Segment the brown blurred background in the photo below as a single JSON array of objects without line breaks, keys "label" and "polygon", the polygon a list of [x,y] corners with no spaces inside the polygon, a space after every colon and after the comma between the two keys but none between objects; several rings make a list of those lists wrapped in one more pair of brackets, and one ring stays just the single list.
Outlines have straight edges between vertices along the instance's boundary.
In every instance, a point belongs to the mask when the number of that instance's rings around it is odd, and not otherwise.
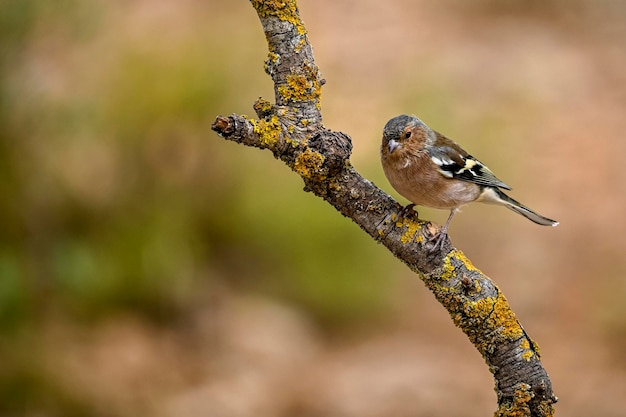
[{"label": "brown blurred background", "polygon": [[[335,417],[490,416],[497,406],[491,376],[479,355],[415,275],[327,204],[302,190],[302,180],[266,153],[219,139],[208,127],[217,114],[250,113],[258,96],[272,99],[272,83],[262,70],[267,48],[256,14],[247,0],[134,0],[4,0],[0,18],[0,416],[273,416]],[[301,0],[300,9],[326,83],[322,101],[325,126],[351,134],[354,146],[353,164],[365,176],[397,197],[383,176],[377,156],[382,127],[391,116],[409,112],[458,141],[515,188],[511,195],[562,224],[556,228],[541,228],[500,207],[473,205],[455,218],[450,231],[452,242],[500,285],[529,334],[541,345],[544,363],[559,397],[558,416],[626,415],[626,259],[624,247],[626,200],[626,4],[615,0],[529,1],[394,0]],[[448,213],[422,208],[421,216],[442,223]]]}]

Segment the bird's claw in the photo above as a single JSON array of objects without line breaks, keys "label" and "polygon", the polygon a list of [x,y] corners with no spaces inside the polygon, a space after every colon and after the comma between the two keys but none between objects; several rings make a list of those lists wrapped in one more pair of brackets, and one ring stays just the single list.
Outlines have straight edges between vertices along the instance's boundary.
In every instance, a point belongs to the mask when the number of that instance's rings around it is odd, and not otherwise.
[{"label": "bird's claw", "polygon": [[419,215],[417,211],[413,209],[415,205],[416,204],[411,203],[405,206],[399,211],[398,216],[399,219],[408,218],[409,216],[410,215],[414,213],[415,217]]},{"label": "bird's claw", "polygon": [[438,249],[442,249],[445,241],[449,239],[447,233],[449,225],[457,209],[452,209],[448,218],[444,226],[437,232],[432,234],[431,238],[428,239],[429,243],[434,241],[434,245],[428,251],[432,253]]},{"label": "bird's claw", "polygon": [[440,230],[440,231],[431,236],[428,240],[429,243],[434,242],[433,246],[429,247],[429,252],[433,253],[434,252],[443,248],[444,243],[448,237],[447,235],[447,231],[443,230]]}]

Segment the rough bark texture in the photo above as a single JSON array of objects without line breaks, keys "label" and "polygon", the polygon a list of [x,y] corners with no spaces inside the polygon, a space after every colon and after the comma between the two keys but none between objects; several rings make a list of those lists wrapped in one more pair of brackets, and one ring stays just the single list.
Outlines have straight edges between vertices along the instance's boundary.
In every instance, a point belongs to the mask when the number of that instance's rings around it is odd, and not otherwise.
[{"label": "rough bark texture", "polygon": [[494,376],[498,402],[497,416],[552,416],[556,399],[549,378],[541,363],[538,347],[525,332],[499,288],[447,240],[439,251],[431,252],[429,239],[439,230],[437,226],[416,217],[400,218],[399,213],[402,207],[388,195],[358,173],[349,163],[352,147],[350,137],[344,133],[330,131],[323,126],[320,102],[323,80],[315,63],[304,25],[300,19],[296,0],[250,0],[260,18],[268,43],[269,54],[264,68],[274,81],[276,105],[261,98],[253,105],[259,119],[250,119],[237,115],[216,118],[211,128],[224,138],[246,145],[269,150],[303,178],[306,190],[324,199],[345,216],[349,218],[418,274],[437,299],[449,312],[453,321],[468,337],[482,355]]}]

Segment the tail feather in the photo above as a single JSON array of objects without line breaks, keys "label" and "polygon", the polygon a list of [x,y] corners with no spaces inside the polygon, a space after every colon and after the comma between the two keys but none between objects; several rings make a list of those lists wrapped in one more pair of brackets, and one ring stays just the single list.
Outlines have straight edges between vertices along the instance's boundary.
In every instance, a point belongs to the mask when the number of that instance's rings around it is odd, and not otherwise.
[{"label": "tail feather", "polygon": [[523,216],[537,224],[547,226],[557,226],[559,222],[540,215],[507,195],[503,192],[496,188],[492,188],[496,195],[497,195],[497,199],[493,199],[499,203],[502,204],[509,209]]}]

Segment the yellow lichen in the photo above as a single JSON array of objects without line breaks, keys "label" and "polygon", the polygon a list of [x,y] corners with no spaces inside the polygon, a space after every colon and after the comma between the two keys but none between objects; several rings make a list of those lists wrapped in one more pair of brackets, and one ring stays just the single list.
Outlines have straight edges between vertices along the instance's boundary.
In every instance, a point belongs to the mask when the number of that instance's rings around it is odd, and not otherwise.
[{"label": "yellow lichen", "polygon": [[331,177],[328,184],[328,188],[332,190],[339,191],[341,191],[343,187],[337,182],[336,178],[332,177]]},{"label": "yellow lichen", "polygon": [[450,280],[456,273],[456,268],[452,262],[453,260],[460,261],[465,267],[469,271],[473,271],[480,272],[463,253],[457,249],[450,251],[444,259],[443,270],[440,278],[445,281]]},{"label": "yellow lichen", "polygon": [[253,107],[256,113],[260,115],[263,114],[268,115],[272,113],[274,109],[274,108],[273,104],[269,101],[260,97],[259,98],[254,104]]},{"label": "yellow lichen", "polygon": [[539,358],[540,356],[540,347],[535,341],[531,340],[532,345],[532,349]]},{"label": "yellow lichen", "polygon": [[494,417],[526,417],[531,415],[530,405],[529,404],[533,397],[533,394],[531,386],[525,383],[521,383],[517,385],[511,402],[505,402],[500,405],[499,409],[495,412]]},{"label": "yellow lichen", "polygon": [[293,168],[298,174],[304,178],[311,178],[314,174],[318,172],[322,166],[325,159],[323,155],[318,152],[313,151],[308,148],[297,156]]},{"label": "yellow lichen", "polygon": [[271,50],[268,54],[268,57],[266,61],[265,62],[268,67],[277,65],[280,61],[280,55],[272,51]]},{"label": "yellow lichen", "polygon": [[519,346],[520,348],[525,350],[530,349],[530,344],[528,340],[529,339],[523,338],[521,341]]},{"label": "yellow lichen", "polygon": [[300,19],[297,6],[297,2],[294,0],[252,0],[250,1],[260,17],[274,16],[283,21],[287,21],[296,27],[298,34],[303,35],[307,34],[303,23]]},{"label": "yellow lichen", "polygon": [[468,271],[473,271],[480,272],[471,262],[464,254],[464,253],[459,250],[453,250],[450,255],[452,255],[458,260],[462,262]]},{"label": "yellow lichen", "polygon": [[272,117],[258,120],[250,120],[254,127],[254,133],[259,134],[259,139],[261,143],[264,147],[271,148],[276,144],[279,139],[282,129],[278,117],[274,114]]},{"label": "yellow lichen", "polygon": [[[405,219],[400,223],[404,226],[406,226],[406,231],[401,238],[401,242],[405,244],[411,242],[415,240],[415,236],[421,228],[420,222],[413,220]],[[417,238],[417,241],[420,242],[423,240],[423,236],[419,235]]]},{"label": "yellow lichen", "polygon": [[468,317],[475,318],[487,318],[492,313],[496,300],[492,297],[485,297],[487,298],[482,298],[476,301],[468,301],[464,304],[465,312]]},{"label": "yellow lichen", "polygon": [[271,76],[273,76],[276,68],[280,61],[280,55],[277,54],[271,50],[272,48],[272,44],[268,47],[270,48],[270,53],[269,51],[268,57],[264,62],[264,69],[267,74]]},{"label": "yellow lichen", "polygon": [[523,336],[523,331],[515,315],[503,294],[500,292],[495,302],[493,312],[490,318],[493,321],[494,329],[501,329],[500,334],[510,340],[515,340]]},{"label": "yellow lichen", "polygon": [[[488,355],[496,345],[504,340],[517,340],[523,336],[523,331],[504,296],[500,293],[495,297],[487,297],[476,299],[469,298],[461,294],[461,286],[447,286],[443,284],[436,284],[446,282],[448,276],[445,271],[441,281],[431,281],[431,287],[440,301],[453,308],[451,316],[455,324],[465,332],[476,347],[483,355]],[[529,360],[534,353],[530,348],[523,359]],[[451,296],[446,298],[444,288],[448,289]],[[452,264],[449,264],[448,269],[452,269]]]},{"label": "yellow lichen", "polygon": [[552,417],[554,414],[554,409],[553,402],[551,401],[541,401],[539,404],[538,408],[539,412],[539,415],[547,417]]},{"label": "yellow lichen", "polygon": [[[436,295],[443,303],[445,296],[445,287],[450,293],[454,291],[454,297],[447,300],[451,303],[448,308],[457,304],[459,309],[451,313],[454,323],[463,329],[481,352],[485,353],[492,349],[493,345],[502,339],[515,340],[523,337],[523,331],[503,294],[499,290],[496,297],[485,297],[477,299],[467,297],[467,286],[474,282],[472,290],[478,293],[483,289],[477,280],[473,280],[471,276],[462,275],[459,279],[461,284],[452,286],[445,283],[457,277],[461,265],[468,271],[480,272],[465,256],[462,252],[455,249],[444,258],[439,280],[433,280],[429,285]],[[491,334],[491,341],[479,335]],[[532,355],[533,351],[529,349]]]},{"label": "yellow lichen", "polygon": [[321,86],[317,79],[317,74],[309,68],[309,75],[292,73],[287,75],[286,80],[286,85],[280,85],[278,88],[278,93],[284,100],[293,102],[314,101],[318,109],[320,106]]},{"label": "yellow lichen", "polygon": [[455,271],[455,268],[452,264],[448,255],[444,260],[443,270],[440,278],[445,281],[449,281],[454,275]]},{"label": "yellow lichen", "polygon": [[296,53],[300,52],[300,51],[306,44],[305,38],[303,37],[301,37],[299,42],[298,43],[298,44],[295,48]]},{"label": "yellow lichen", "polygon": [[[501,293],[496,297],[486,297],[475,301],[469,300],[464,303],[464,312],[468,319],[479,319],[491,332],[495,331],[504,338],[510,340],[515,340],[523,337],[523,331],[514,313],[510,307],[505,297]],[[474,320],[468,320],[468,325],[472,324]]]},{"label": "yellow lichen", "polygon": [[534,353],[532,349],[531,350],[531,345],[527,338],[522,338],[519,347],[524,350],[524,351],[521,356],[525,361],[530,361],[530,360],[534,355]]}]

